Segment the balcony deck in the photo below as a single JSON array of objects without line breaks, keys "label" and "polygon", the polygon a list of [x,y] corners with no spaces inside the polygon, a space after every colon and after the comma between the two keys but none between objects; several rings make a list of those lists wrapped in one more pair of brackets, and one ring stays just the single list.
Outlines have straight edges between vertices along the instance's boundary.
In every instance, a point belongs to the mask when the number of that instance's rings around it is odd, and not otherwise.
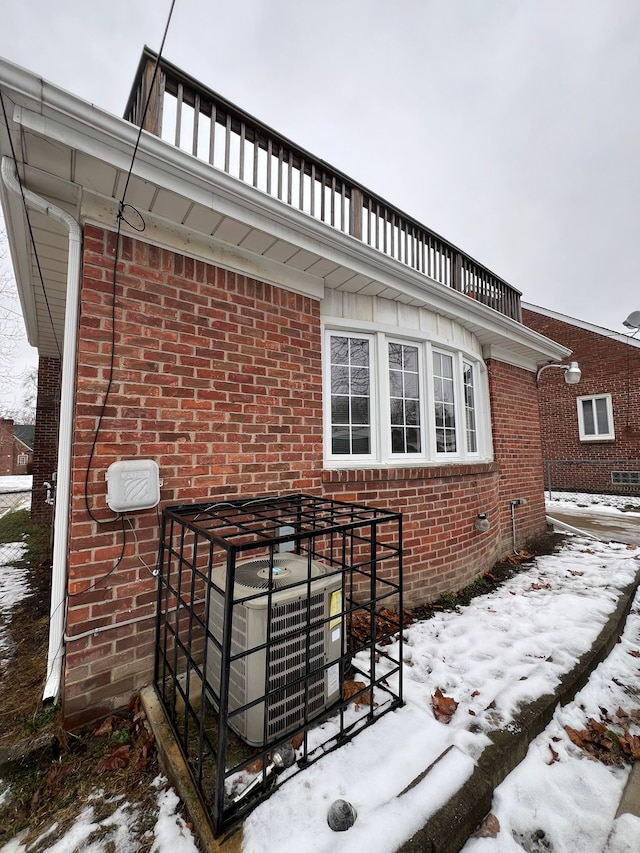
[{"label": "balcony deck", "polygon": [[144,119],[144,129],[228,174],[341,231],[447,287],[454,289],[521,323],[520,292],[460,249],[322,160],[304,150],[162,59],[154,79],[157,55],[145,48],[137,73],[124,117],[138,127]]}]

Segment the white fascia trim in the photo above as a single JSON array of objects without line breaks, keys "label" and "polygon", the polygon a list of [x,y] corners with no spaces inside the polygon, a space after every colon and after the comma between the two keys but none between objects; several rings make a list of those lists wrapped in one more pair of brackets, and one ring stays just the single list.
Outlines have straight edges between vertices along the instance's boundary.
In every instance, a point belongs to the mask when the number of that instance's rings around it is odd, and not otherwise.
[{"label": "white fascia trim", "polygon": [[[506,363],[513,366],[537,373],[540,366],[539,358],[525,356],[520,353],[515,353],[504,347],[499,345],[486,345],[482,347],[482,352],[484,360],[493,359]],[[558,358],[552,360],[557,361],[570,355],[572,351],[564,347],[564,353]]]},{"label": "white fascia trim", "polygon": [[[237,246],[227,244],[212,237],[207,237],[180,225],[144,211],[145,230],[141,234],[123,223],[122,233],[131,235],[135,239],[246,275],[276,286],[319,300],[324,297],[324,280],[301,271],[281,264]],[[93,223],[114,231],[119,203],[112,199],[84,192],[81,211],[83,221]]]},{"label": "white fascia trim", "polygon": [[630,335],[613,331],[551,310],[546,308],[523,302],[521,307],[530,311],[559,321],[578,328],[597,334],[610,340],[614,340],[640,349],[640,340],[632,338]]},{"label": "white fascia trim", "polygon": [[[511,319],[432,280],[346,234],[338,231],[236,179],[148,133],[143,132],[134,168],[136,176],[173,191],[191,200],[306,249],[373,279],[421,304],[452,317],[476,334],[486,331],[502,337],[507,349],[510,343],[530,348],[539,362],[559,360],[565,356],[566,349]],[[138,131],[136,127],[68,94],[15,66],[0,62],[0,83],[9,67],[13,73],[15,89],[33,101],[33,110],[17,105],[14,111],[14,121],[25,128],[96,157],[126,172],[129,166]]]}]

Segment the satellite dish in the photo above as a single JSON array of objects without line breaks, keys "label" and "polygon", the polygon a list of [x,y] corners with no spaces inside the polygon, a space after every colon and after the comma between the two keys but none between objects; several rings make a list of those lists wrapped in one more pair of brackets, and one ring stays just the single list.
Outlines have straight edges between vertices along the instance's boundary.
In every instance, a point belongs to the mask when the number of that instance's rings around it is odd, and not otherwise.
[{"label": "satellite dish", "polygon": [[634,329],[640,329],[640,311],[634,311],[623,321],[623,325],[627,328]]}]

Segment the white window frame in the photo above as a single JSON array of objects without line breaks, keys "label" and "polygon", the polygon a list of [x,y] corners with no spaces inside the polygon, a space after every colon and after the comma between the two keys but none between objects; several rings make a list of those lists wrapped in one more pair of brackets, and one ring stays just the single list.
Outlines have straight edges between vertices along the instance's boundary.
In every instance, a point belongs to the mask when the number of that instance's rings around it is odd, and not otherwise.
[{"label": "white window frame", "polygon": [[[383,331],[359,330],[358,325],[346,327],[331,324],[325,327],[323,339],[324,461],[330,467],[405,467],[410,465],[459,464],[467,462],[492,461],[493,457],[487,371],[483,361],[478,354],[454,348],[413,334],[403,335],[388,328]],[[333,336],[370,340],[370,396],[371,452],[367,454],[336,454],[332,452],[331,373],[331,340]],[[391,449],[391,402],[388,353],[390,342],[417,348],[420,389],[420,415],[421,451],[416,453],[393,453]],[[453,359],[456,452],[437,452],[435,431],[433,357],[434,350]],[[473,371],[476,441],[476,451],[468,450],[464,386],[464,364],[470,365]]]},{"label": "white window frame", "polygon": [[[610,392],[604,394],[586,395],[577,397],[576,400],[580,440],[584,442],[591,442],[615,440],[615,432],[613,416],[612,399]],[[597,432],[598,428],[597,418],[595,416],[595,402],[603,398],[606,402],[607,421],[608,431],[601,433]],[[594,425],[596,430],[596,434],[589,434],[585,431],[583,402],[590,401],[594,410]]]}]

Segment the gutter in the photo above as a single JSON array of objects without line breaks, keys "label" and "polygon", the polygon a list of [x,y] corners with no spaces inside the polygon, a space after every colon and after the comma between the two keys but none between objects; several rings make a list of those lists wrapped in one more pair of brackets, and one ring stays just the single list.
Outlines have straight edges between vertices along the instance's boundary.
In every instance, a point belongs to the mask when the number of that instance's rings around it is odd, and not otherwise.
[{"label": "gutter", "polygon": [[82,232],[79,224],[70,214],[20,185],[15,164],[11,158],[4,156],[2,160],[1,169],[2,179],[7,189],[24,199],[25,203],[63,224],[69,231],[69,250],[68,259],[60,411],[58,443],[57,491],[55,504],[51,602],[46,684],[43,693],[43,701],[56,702],[60,694],[64,653],[64,628],[66,616],[67,550],[69,522],[73,400],[75,381],[75,355],[77,339],[77,331]]}]

